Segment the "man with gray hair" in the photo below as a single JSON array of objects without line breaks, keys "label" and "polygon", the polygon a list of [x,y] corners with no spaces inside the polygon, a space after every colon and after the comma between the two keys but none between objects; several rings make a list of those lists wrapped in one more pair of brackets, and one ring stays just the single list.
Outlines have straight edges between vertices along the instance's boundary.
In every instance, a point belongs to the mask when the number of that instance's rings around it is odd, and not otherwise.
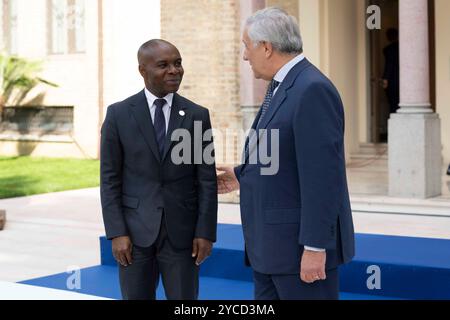
[{"label": "man with gray hair", "polygon": [[[250,135],[245,143],[243,164],[235,168],[219,168],[218,185],[221,194],[240,189],[240,204],[246,251],[246,262],[254,269],[255,299],[339,299],[338,266],[351,260],[354,255],[354,233],[346,175],[344,147],[344,111],[341,99],[332,82],[303,56],[303,45],[296,19],[279,8],[267,8],[257,12],[247,20],[243,36],[245,48],[243,59],[250,63],[256,78],[270,81],[266,96],[252,127],[257,137]],[[265,165],[256,153],[261,148],[275,152],[279,149],[279,170],[274,174],[265,176],[261,170]],[[270,135],[276,130],[279,136],[277,147],[273,145],[272,139],[261,139],[265,135]]]}]

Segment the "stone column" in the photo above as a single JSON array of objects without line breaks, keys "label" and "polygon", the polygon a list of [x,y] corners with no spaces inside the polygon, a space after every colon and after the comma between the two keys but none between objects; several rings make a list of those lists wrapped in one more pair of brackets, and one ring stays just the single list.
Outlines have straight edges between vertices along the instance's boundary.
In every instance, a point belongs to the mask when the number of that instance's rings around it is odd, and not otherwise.
[{"label": "stone column", "polygon": [[400,108],[396,114],[392,114],[389,123],[389,195],[395,197],[427,198],[441,195],[441,172],[442,168],[441,149],[440,120],[438,115],[431,110],[430,97],[429,49],[428,28],[428,0],[400,0],[399,5],[400,47]]},{"label": "stone column", "polygon": [[[251,126],[264,98],[265,93],[267,86],[267,82],[262,80],[256,80],[254,77],[253,72],[248,62],[242,59],[243,53],[243,45],[241,45],[240,66],[240,86],[241,108],[243,116],[243,129],[248,130]],[[240,1],[240,6],[241,36],[245,27],[245,23],[248,17],[258,10],[265,8],[266,4],[266,0],[247,0],[243,1]]]}]

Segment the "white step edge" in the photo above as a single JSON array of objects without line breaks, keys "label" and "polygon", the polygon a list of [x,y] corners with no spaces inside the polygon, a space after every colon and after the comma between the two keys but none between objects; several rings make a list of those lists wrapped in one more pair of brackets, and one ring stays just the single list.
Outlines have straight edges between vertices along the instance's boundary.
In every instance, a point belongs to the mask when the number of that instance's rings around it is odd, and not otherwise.
[{"label": "white step edge", "polygon": [[357,212],[395,214],[429,216],[450,217],[450,198],[443,198],[445,197],[430,199],[431,200],[395,198],[384,196],[379,196],[357,195],[354,194],[350,196],[352,211]]}]

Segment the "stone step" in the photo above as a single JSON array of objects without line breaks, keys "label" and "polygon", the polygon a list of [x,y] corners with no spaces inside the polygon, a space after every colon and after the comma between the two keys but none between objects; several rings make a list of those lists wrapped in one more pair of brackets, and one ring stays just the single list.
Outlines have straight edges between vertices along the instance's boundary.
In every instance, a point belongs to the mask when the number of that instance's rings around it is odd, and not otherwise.
[{"label": "stone step", "polygon": [[351,194],[351,204],[353,211],[391,214],[413,215],[450,217],[450,198],[446,197],[442,197],[429,199],[420,199],[398,198],[383,196],[356,194]]},{"label": "stone step", "polygon": [[358,154],[359,155],[352,155],[347,163],[346,162],[347,169],[351,169],[353,171],[361,171],[382,172],[388,172],[388,161],[387,156],[374,156]]},{"label": "stone step", "polygon": [[388,145],[386,144],[363,143],[362,143],[359,146],[359,151],[356,153],[362,154],[375,155],[382,154],[386,154],[388,149]]},{"label": "stone step", "polygon": [[351,160],[356,160],[367,161],[371,160],[378,161],[382,161],[382,162],[387,164],[388,159],[388,155],[386,154],[374,155],[358,153],[359,154],[352,154],[350,157]]},{"label": "stone step", "polygon": [[387,144],[361,143],[357,152],[350,154],[350,166],[357,167],[361,166],[365,167],[369,166],[380,167],[387,167],[388,163],[388,148]]},{"label": "stone step", "polygon": [[369,154],[373,155],[377,154],[386,153],[386,155],[388,151],[388,147],[387,143],[360,143],[359,146],[358,152],[355,153],[365,154]]}]

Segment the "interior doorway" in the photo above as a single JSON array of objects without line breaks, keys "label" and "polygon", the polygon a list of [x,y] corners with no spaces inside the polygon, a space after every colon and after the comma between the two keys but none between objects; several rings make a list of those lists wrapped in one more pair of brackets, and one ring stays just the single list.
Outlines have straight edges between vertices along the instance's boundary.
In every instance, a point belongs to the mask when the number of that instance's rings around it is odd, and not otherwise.
[{"label": "interior doorway", "polygon": [[[391,110],[387,90],[383,87],[383,83],[386,72],[390,73],[390,77],[395,77],[392,72],[396,73],[398,79],[398,59],[392,60],[395,55],[387,46],[395,46],[394,40],[388,38],[387,34],[388,30],[398,30],[399,26],[398,21],[398,0],[370,0],[368,5],[376,5],[380,7],[381,11],[381,30],[369,30],[370,60],[370,105],[369,109],[370,115],[370,142],[375,143],[386,143],[388,139],[388,121]],[[386,70],[386,56],[385,52],[392,52],[388,53],[391,65],[390,70]]]},{"label": "interior doorway", "polygon": [[[386,60],[391,59],[390,66],[388,69],[392,70],[392,54],[388,54],[386,59],[386,48],[393,43],[392,36],[392,30],[399,30],[399,0],[368,0],[368,5],[376,5],[380,7],[381,11],[381,30],[369,30],[370,98],[370,104],[368,110],[370,114],[370,143],[387,143],[388,139],[388,120],[393,109],[392,97],[393,93],[385,88]],[[434,109],[436,100],[435,89],[435,37],[434,4],[434,0],[429,0],[429,8],[430,70],[430,97],[431,103]],[[395,61],[398,69],[399,60]],[[387,51],[392,53],[392,49]],[[390,38],[387,33],[391,34]]]}]

